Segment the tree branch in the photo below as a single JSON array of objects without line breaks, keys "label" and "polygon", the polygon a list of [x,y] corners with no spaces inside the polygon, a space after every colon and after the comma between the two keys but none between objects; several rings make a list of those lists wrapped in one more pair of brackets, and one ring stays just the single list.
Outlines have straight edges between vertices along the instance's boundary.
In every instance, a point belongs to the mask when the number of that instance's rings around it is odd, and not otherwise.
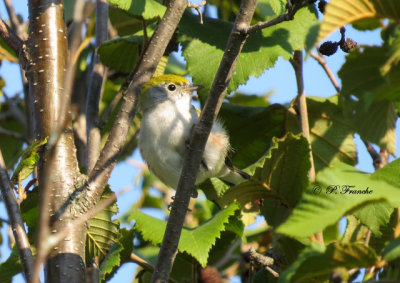
[{"label": "tree branch", "polygon": [[100,198],[111,172],[115,165],[118,155],[124,144],[130,126],[137,110],[138,98],[143,84],[151,78],[180,20],[187,5],[187,1],[183,0],[171,0],[168,5],[165,15],[159,23],[150,41],[146,50],[140,59],[138,65],[130,75],[132,79],[131,84],[124,84],[122,88],[127,87],[127,92],[123,94],[121,107],[119,111],[106,143],[95,166],[89,175],[88,188],[83,194],[79,203],[82,209],[86,210],[91,208],[84,204],[88,202],[95,203]]},{"label": "tree branch", "polygon": [[17,246],[25,278],[27,282],[30,282],[33,274],[34,261],[28,238],[24,228],[24,224],[22,218],[20,208],[18,203],[13,192],[13,190],[5,165],[1,150],[0,151],[0,187],[4,201],[6,206],[7,212]]},{"label": "tree branch", "polygon": [[4,3],[6,7],[7,12],[9,16],[12,29],[15,31],[18,36],[22,37],[23,35],[23,28],[17,16],[13,7],[12,2],[11,0],[4,0]]},{"label": "tree branch", "polygon": [[152,278],[152,282],[166,282],[169,276],[177,252],[177,248],[181,232],[191,196],[193,191],[196,178],[206,143],[212,127],[222,103],[226,93],[227,87],[234,71],[237,60],[248,35],[249,34],[241,32],[249,27],[252,18],[257,4],[257,0],[243,0],[232,31],[228,40],[226,48],[206,103],[198,121],[193,128],[189,145],[188,152],[185,158],[181,175],[169,218],[154,273]]},{"label": "tree branch", "polygon": [[[311,145],[309,125],[306,97],[304,88],[303,73],[303,57],[301,49],[300,51],[295,51],[293,59],[290,61],[294,69],[296,77],[298,93],[297,98],[298,103],[299,107],[299,115],[301,131],[307,140],[309,145],[310,152],[309,157],[310,162],[309,179],[310,183],[313,183],[315,180],[315,169],[313,155]],[[319,243],[323,243],[323,236],[322,232],[318,232],[315,236]]]},{"label": "tree branch", "polygon": [[90,79],[87,98],[86,109],[86,119],[87,141],[87,172],[90,173],[94,166],[100,154],[100,149],[101,135],[99,125],[99,107],[102,91],[103,83],[103,79],[106,75],[106,69],[99,59],[97,52],[97,48],[107,39],[108,33],[108,3],[104,0],[96,0],[96,51],[94,57],[94,64]]},{"label": "tree branch", "polygon": [[306,138],[310,146],[310,162],[311,166],[309,172],[309,179],[311,183],[315,181],[315,173],[314,162],[312,153],[310,135],[308,115],[307,107],[306,96],[304,88],[303,73],[303,58],[302,51],[295,51],[293,59],[290,61],[294,69],[296,77],[298,93],[297,98],[298,103],[299,107],[299,113],[301,132]]},{"label": "tree branch", "polygon": [[310,52],[311,57],[315,59],[321,66],[324,70],[330,80],[337,92],[340,92],[340,87],[334,75],[330,69],[326,61],[323,57],[316,54],[312,52]]},{"label": "tree branch", "polygon": [[266,21],[257,23],[257,24],[248,27],[242,32],[245,32],[249,34],[256,32],[268,27],[281,23],[281,22],[293,20],[294,16],[298,10],[310,4],[310,1],[304,0],[306,1],[297,1],[288,7],[288,12],[275,18],[271,20]]},{"label": "tree branch", "polygon": [[15,53],[18,57],[21,54],[23,43],[22,39],[1,19],[0,22],[0,36]]}]

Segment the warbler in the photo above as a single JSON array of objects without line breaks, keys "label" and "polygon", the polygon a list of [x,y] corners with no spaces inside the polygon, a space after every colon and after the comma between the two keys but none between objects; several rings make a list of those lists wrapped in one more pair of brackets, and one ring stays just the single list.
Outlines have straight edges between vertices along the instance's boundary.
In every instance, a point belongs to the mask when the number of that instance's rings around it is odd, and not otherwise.
[{"label": "warbler", "polygon": [[[191,105],[192,93],[202,86],[191,84],[185,77],[169,74],[153,78],[144,85],[140,97],[140,106],[143,113],[139,136],[139,145],[140,151],[150,170],[164,183],[174,189],[177,188],[187,150],[192,127],[198,119],[197,110]],[[211,177],[217,177],[229,185],[235,185],[249,178],[249,175],[234,167],[230,161],[229,154],[231,149],[228,135],[221,122],[217,119],[213,126],[205,147],[200,168],[196,180],[196,186]],[[194,194],[196,197],[197,190]]]}]

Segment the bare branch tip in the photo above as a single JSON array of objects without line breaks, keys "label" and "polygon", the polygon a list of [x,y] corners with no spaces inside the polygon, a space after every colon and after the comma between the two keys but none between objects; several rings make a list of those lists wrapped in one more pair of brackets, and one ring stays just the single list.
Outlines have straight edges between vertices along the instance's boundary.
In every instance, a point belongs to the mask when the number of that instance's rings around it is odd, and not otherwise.
[{"label": "bare branch tip", "polygon": [[203,1],[197,4],[196,4],[189,2],[188,5],[189,8],[193,8],[198,12],[200,19],[200,24],[203,24],[203,19],[202,10],[201,12],[200,7],[204,6],[207,3],[206,0],[203,0]]}]

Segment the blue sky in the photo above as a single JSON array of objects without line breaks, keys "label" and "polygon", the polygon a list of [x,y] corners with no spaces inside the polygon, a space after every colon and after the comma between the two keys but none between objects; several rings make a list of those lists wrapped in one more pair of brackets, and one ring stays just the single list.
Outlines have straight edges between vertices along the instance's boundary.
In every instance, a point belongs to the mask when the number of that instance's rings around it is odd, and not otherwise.
[{"label": "blue sky", "polygon": [[[251,94],[264,94],[270,90],[274,90],[274,94],[270,98],[272,103],[286,103],[292,100],[297,94],[296,84],[294,72],[289,62],[279,59],[274,68],[265,71],[261,77],[257,78],[251,78],[246,85],[239,87],[240,91]],[[111,187],[115,192],[129,186],[134,188],[118,199],[118,204],[120,213],[125,212],[138,198],[140,192],[135,182],[138,173],[138,169],[126,162],[117,165],[111,176],[109,183]],[[308,58],[304,64],[304,76],[306,95],[327,97],[337,93],[322,69],[314,59]],[[9,64],[3,60],[0,70],[0,76],[4,77],[7,83],[5,91],[9,96],[22,91],[19,69],[16,64]],[[348,27],[346,35],[361,44],[376,45],[381,43],[379,31],[367,32],[360,32]],[[373,172],[372,161],[364,146],[358,137],[356,137],[358,152],[359,163],[357,167],[366,172]],[[110,282],[126,282],[131,280],[134,273],[134,264],[125,264]],[[345,61],[345,54],[339,50],[336,54],[330,57],[326,57],[328,64],[335,75]],[[27,19],[27,8],[26,1],[13,1],[16,9],[17,13],[21,13]],[[8,18],[2,0],[0,3],[0,14],[3,19]],[[6,259],[9,253],[8,249],[3,246],[1,250],[2,261]],[[0,217],[8,218],[5,213],[4,207],[1,203],[0,208]],[[16,276],[13,281],[16,282],[23,282],[22,276]],[[335,33],[332,40],[338,40],[340,37],[339,33]],[[141,160],[137,152],[131,158]],[[3,239],[6,239],[6,231],[2,228]],[[397,150],[400,144],[397,140]],[[398,135],[398,128],[396,132]]]}]

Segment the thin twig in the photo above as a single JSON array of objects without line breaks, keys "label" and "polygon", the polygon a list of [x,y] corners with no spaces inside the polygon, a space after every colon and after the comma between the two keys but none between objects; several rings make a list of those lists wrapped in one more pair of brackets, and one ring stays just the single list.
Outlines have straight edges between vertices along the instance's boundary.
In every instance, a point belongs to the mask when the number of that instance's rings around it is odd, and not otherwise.
[{"label": "thin twig", "polygon": [[242,242],[242,239],[240,238],[234,242],[229,248],[222,258],[213,265],[216,269],[219,269],[232,259],[232,256],[237,247],[239,247]]},{"label": "thin twig", "polygon": [[306,96],[304,88],[303,71],[303,58],[302,51],[295,51],[293,59],[290,61],[294,69],[296,77],[298,93],[297,98],[298,103],[299,107],[299,114],[301,131],[307,140],[310,146],[310,164],[311,166],[309,172],[309,179],[311,183],[315,181],[315,172],[314,161],[312,153],[311,145],[309,124],[307,106]]},{"label": "thin twig", "polygon": [[21,54],[23,43],[22,39],[1,19],[0,22],[0,36],[15,53],[18,57]]},{"label": "thin twig", "polygon": [[321,66],[324,70],[330,80],[337,92],[340,92],[340,87],[334,75],[328,65],[326,61],[323,57],[311,52],[310,54],[312,58],[314,58]]},{"label": "thin twig", "polygon": [[12,29],[15,31],[18,36],[22,37],[23,33],[22,26],[17,16],[13,7],[12,2],[11,0],[4,0],[4,3],[6,7],[7,12],[9,16]]},{"label": "thin twig", "polygon": [[28,238],[25,230],[23,222],[19,205],[15,197],[11,183],[6,169],[5,164],[1,150],[0,151],[0,187],[4,201],[6,206],[7,212],[17,246],[26,281],[30,283],[33,273],[34,261]]},{"label": "thin twig", "polygon": [[288,7],[288,12],[282,15],[280,15],[275,18],[271,20],[266,21],[257,23],[257,24],[250,26],[245,29],[242,28],[242,32],[249,34],[256,32],[268,27],[273,26],[285,21],[289,21],[294,19],[294,16],[298,10],[310,4],[308,1],[296,1],[292,6]]},{"label": "thin twig", "polygon": [[[153,273],[154,269],[153,265],[152,265],[145,260],[136,255],[137,254],[131,253],[130,258],[132,261],[141,267],[145,270],[151,273]],[[178,282],[172,279],[169,279],[168,282],[172,283],[176,283]]]},{"label": "thin twig", "polygon": [[369,142],[363,138],[361,138],[365,146],[373,161],[373,165],[376,171],[379,168],[381,163],[382,163],[382,159],[381,155],[377,152]]},{"label": "thin twig", "polygon": [[[299,115],[301,131],[303,135],[304,135],[308,142],[310,151],[309,152],[310,167],[309,174],[309,180],[312,184],[315,180],[315,169],[313,155],[311,145],[309,124],[307,106],[306,96],[304,87],[303,68],[303,56],[302,51],[295,51],[293,59],[290,61],[292,65],[295,72],[296,77],[298,94],[297,96],[297,100],[299,107]],[[323,243],[323,236],[322,232],[318,232],[315,236],[319,243]]]},{"label": "thin twig", "polygon": [[228,85],[232,76],[240,53],[248,35],[239,31],[245,29],[249,26],[257,4],[257,0],[244,0],[241,4],[235,23],[227,43],[225,51],[205,105],[198,122],[193,126],[187,154],[184,160],[182,170],[175,197],[158,257],[157,263],[152,278],[152,282],[164,282],[168,279],[177,251],[178,243],[195,182],[206,143],[212,127],[224,99]]},{"label": "thin twig", "polygon": [[206,0],[203,0],[203,1],[197,4],[196,4],[189,2],[188,6],[189,8],[193,8],[198,12],[200,19],[200,24],[203,24],[203,19],[202,10],[201,12],[200,7],[201,7],[207,4]]}]

